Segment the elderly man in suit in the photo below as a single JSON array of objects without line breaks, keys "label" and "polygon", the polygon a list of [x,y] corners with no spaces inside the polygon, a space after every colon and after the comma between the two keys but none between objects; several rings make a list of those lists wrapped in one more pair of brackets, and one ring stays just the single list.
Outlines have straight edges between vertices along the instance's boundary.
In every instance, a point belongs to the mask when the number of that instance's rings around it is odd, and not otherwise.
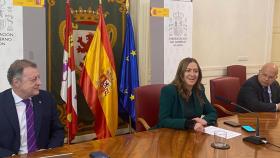
[{"label": "elderly man in suit", "polygon": [[7,74],[8,80],[12,89],[8,89],[0,93],[0,157],[8,156],[16,154],[21,154],[28,153],[42,149],[54,148],[63,145],[64,139],[64,129],[59,120],[55,101],[51,94],[40,89],[41,82],[39,73],[36,64],[27,60],[16,60],[10,67]]},{"label": "elderly man in suit", "polygon": [[[238,98],[237,99],[238,104],[239,104],[248,109],[254,112],[272,112],[279,111],[280,109],[280,88],[279,84],[276,80],[278,73],[278,66],[273,63],[266,63],[265,66],[264,64],[258,74],[248,79],[242,86],[239,92]],[[241,112],[245,112],[241,109],[237,107],[237,111]]]}]

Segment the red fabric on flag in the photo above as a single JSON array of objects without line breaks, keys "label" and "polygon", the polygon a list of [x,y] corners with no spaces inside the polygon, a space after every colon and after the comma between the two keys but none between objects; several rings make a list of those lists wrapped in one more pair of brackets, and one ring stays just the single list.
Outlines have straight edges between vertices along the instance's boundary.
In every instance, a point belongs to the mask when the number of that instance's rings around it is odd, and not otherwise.
[{"label": "red fabric on flag", "polygon": [[67,0],[65,9],[66,21],[64,45],[63,66],[63,70],[61,86],[61,96],[64,101],[66,104],[66,125],[68,129],[68,143],[70,143],[74,138],[76,134],[78,129],[77,120],[77,101],[76,86],[75,65],[74,51],[73,42],[73,33],[71,16],[70,5],[69,0]]}]

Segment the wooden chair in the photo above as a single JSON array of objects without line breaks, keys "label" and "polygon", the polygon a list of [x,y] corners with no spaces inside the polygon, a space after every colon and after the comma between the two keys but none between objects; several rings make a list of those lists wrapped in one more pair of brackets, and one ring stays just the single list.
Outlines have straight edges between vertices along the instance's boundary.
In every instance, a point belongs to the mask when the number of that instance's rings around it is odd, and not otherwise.
[{"label": "wooden chair", "polygon": [[161,88],[165,85],[163,84],[156,84],[152,85],[148,85],[139,87],[135,89],[135,99],[136,119],[136,132],[148,130],[151,127],[157,124],[158,120],[159,107],[160,95]]},{"label": "wooden chair", "polygon": [[216,99],[216,96],[219,96],[230,100],[231,101],[236,103],[237,99],[237,96],[239,92],[240,87],[240,83],[239,78],[235,77],[229,77],[225,76],[227,77],[222,77],[210,80],[210,90],[211,102],[214,106],[216,108],[218,115],[218,117],[223,117],[236,114],[235,109],[236,107],[232,105],[229,105],[221,101]]},{"label": "wooden chair", "polygon": [[240,65],[229,65],[231,66],[227,66],[227,76],[234,77],[238,77],[240,81],[240,85],[242,85],[246,80],[246,66]]}]

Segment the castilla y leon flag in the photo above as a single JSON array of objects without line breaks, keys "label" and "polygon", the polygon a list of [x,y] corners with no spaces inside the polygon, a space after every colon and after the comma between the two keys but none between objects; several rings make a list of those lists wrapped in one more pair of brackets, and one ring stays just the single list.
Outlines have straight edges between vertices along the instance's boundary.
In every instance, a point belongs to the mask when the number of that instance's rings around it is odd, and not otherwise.
[{"label": "castilla y leon flag", "polygon": [[114,136],[118,125],[118,101],[117,82],[114,59],[110,42],[108,36],[105,23],[101,5],[100,4],[98,9],[99,13],[99,22],[92,41],[85,59],[84,62],[84,66],[81,74],[80,83],[81,88],[85,97],[87,103],[92,112],[95,116],[95,129],[96,135],[98,139]]},{"label": "castilla y leon flag", "polygon": [[64,101],[66,104],[66,114],[67,118],[66,123],[68,130],[68,143],[70,143],[74,138],[76,134],[77,130],[77,102],[76,87],[75,66],[74,52],[73,41],[73,34],[71,18],[70,7],[69,0],[67,0],[66,3],[66,12],[65,10],[66,18],[65,36],[64,45],[63,66],[63,70],[61,86],[61,97]]}]

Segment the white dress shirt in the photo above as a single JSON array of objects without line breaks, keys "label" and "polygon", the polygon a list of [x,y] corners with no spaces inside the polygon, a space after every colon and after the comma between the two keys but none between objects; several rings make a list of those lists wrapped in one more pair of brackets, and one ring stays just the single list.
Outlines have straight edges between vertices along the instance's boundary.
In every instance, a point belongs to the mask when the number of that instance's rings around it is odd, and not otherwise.
[{"label": "white dress shirt", "polygon": [[272,103],[272,94],[270,86],[268,86],[268,91],[270,103]]},{"label": "white dress shirt", "polygon": [[[270,102],[271,104],[272,102],[272,94],[270,86],[268,86],[268,91]],[[277,106],[279,106],[276,102],[275,106],[276,104],[276,111],[275,109],[276,112],[279,111],[279,107]]]},{"label": "white dress shirt", "polygon": [[15,102],[18,118],[19,122],[20,134],[20,145],[19,154],[21,154],[28,153],[27,144],[27,135],[26,118],[26,114],[25,109],[26,111],[26,106],[24,102],[21,101],[24,100],[20,97],[12,90],[12,94]]}]

